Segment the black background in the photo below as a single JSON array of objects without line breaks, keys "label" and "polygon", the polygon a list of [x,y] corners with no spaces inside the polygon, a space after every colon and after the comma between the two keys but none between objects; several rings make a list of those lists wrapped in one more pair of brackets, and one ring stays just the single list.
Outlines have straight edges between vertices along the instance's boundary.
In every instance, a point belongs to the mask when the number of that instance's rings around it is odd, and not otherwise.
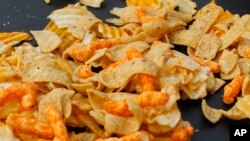
[{"label": "black background", "polygon": [[[0,0],[0,32],[15,31],[24,31],[28,32],[31,30],[39,30],[43,29],[48,22],[47,16],[54,10],[65,6],[70,3],[74,3],[78,0],[50,0],[53,2],[47,6],[42,0]],[[192,138],[192,141],[229,141],[229,125],[234,124],[239,124],[250,123],[250,120],[234,121],[223,118],[218,124],[213,124],[207,121],[202,115],[200,106],[201,100],[195,101],[183,101],[178,103],[180,107],[183,115],[184,120],[189,120],[196,129],[198,130]],[[217,0],[217,3],[233,13],[237,13],[241,15],[248,13],[250,13],[250,5],[249,0]],[[119,7],[124,7],[124,0],[105,0],[104,4],[103,4],[101,9],[88,8],[99,18],[104,19],[109,17],[113,17],[109,14],[109,10],[116,6]],[[206,97],[208,104],[213,107],[218,108],[228,109],[231,107],[223,105],[221,96],[222,96],[223,91],[221,88],[215,95]],[[199,8],[209,2],[209,0],[192,0],[196,2]]]}]

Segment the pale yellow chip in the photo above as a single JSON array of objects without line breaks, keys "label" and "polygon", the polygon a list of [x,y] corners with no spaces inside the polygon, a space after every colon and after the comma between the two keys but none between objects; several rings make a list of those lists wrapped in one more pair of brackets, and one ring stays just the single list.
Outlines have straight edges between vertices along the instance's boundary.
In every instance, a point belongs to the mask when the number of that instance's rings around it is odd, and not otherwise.
[{"label": "pale yellow chip", "polygon": [[53,105],[56,107],[63,118],[66,119],[70,117],[72,111],[72,107],[70,98],[73,96],[74,92],[73,90],[70,90],[62,88],[57,88],[51,91],[47,94],[41,97],[41,99],[39,102],[38,107],[39,113],[38,117],[39,121],[47,121],[46,119],[45,112],[44,112],[47,106],[52,105]]},{"label": "pale yellow chip", "polygon": [[4,125],[0,125],[0,140],[5,141],[18,141],[20,140],[16,138],[13,132],[9,127],[10,126]]},{"label": "pale yellow chip", "polygon": [[207,82],[206,80],[207,91],[211,93],[215,88],[216,86],[216,78],[215,78],[213,73],[211,72],[209,72]]},{"label": "pale yellow chip", "polygon": [[47,30],[42,30],[44,31],[31,31],[31,32],[33,35],[38,44],[38,45],[43,53],[47,53],[51,52],[56,49],[58,48],[62,41],[59,36],[55,33],[51,31]]},{"label": "pale yellow chip", "polygon": [[97,135],[93,133],[86,132],[75,134],[74,132],[72,133],[71,133],[70,137],[70,141],[95,141],[97,139]]},{"label": "pale yellow chip", "polygon": [[236,64],[232,71],[227,74],[221,73],[220,74],[221,79],[226,80],[231,80],[237,76],[241,75],[241,71],[239,66],[240,65]]},{"label": "pale yellow chip", "polygon": [[202,32],[201,32],[198,30],[177,30],[179,31],[175,31],[169,34],[169,39],[171,44],[181,45],[188,46],[194,48],[196,48],[202,36]]},{"label": "pale yellow chip", "polygon": [[164,11],[165,9],[166,13],[169,17],[173,17],[178,19],[186,23],[188,23],[192,21],[192,14],[186,14],[176,11],[172,9],[170,9],[167,5],[163,8],[165,8]]},{"label": "pale yellow chip", "polygon": [[248,118],[246,116],[246,115],[239,110],[235,104],[232,108],[226,111],[224,110],[222,110],[223,115],[230,119],[236,120],[240,120]]},{"label": "pale yellow chip", "polygon": [[247,116],[247,118],[250,118],[250,95],[246,95],[243,97],[238,97],[238,99],[235,105],[236,105],[236,106],[243,114]]},{"label": "pale yellow chip", "polygon": [[189,29],[192,30],[199,30],[203,33],[206,33],[215,21],[223,11],[223,8],[217,5],[216,5],[214,1],[211,1],[210,3],[205,6],[200,10],[198,12],[196,15],[196,19],[193,23],[193,24],[189,26]]},{"label": "pale yellow chip", "polygon": [[216,36],[212,34],[207,34],[203,36],[202,36],[201,40],[200,40],[196,49],[195,56],[199,56],[198,57],[211,60],[214,59],[221,45],[221,43],[220,39]]},{"label": "pale yellow chip", "polygon": [[143,73],[155,76],[157,72],[157,66],[154,62],[141,59],[132,59],[134,60],[130,60],[112,69],[105,70],[100,72],[100,80],[102,84],[110,88],[118,88],[122,86],[127,83],[130,77],[135,74],[139,73]]},{"label": "pale yellow chip", "polygon": [[238,55],[233,53],[233,52],[227,50],[223,50],[223,52],[218,62],[220,66],[220,69],[221,73],[227,74],[232,71],[235,67],[237,63],[238,59]]},{"label": "pale yellow chip", "polygon": [[183,21],[177,18],[172,17],[168,17],[166,21],[167,21],[167,30],[168,28],[167,33],[170,33],[181,29],[185,29],[185,27],[187,24]]},{"label": "pale yellow chip", "polygon": [[239,17],[239,15],[235,15],[233,19],[234,19],[234,23],[232,27],[230,28],[228,32],[227,32],[222,36],[220,37],[222,44],[221,48],[219,49],[222,50],[229,47],[232,44],[239,39],[239,37],[243,34],[245,29],[244,30],[244,25],[242,21]]},{"label": "pale yellow chip", "polygon": [[80,0],[80,3],[85,5],[88,6],[96,8],[100,8],[101,5],[104,0]]},{"label": "pale yellow chip", "polygon": [[176,0],[178,4],[179,9],[178,10],[183,13],[188,14],[192,14],[196,13],[195,7],[196,8],[197,7],[196,3],[190,0]]},{"label": "pale yellow chip", "polygon": [[213,123],[217,123],[222,117],[222,115],[223,115],[221,110],[218,110],[213,108],[208,105],[205,99],[202,99],[202,103],[201,105],[203,114],[207,120],[208,120]]},{"label": "pale yellow chip", "polygon": [[168,28],[167,22],[164,20],[159,20],[155,21],[152,21],[142,24],[142,30],[149,36],[153,38],[155,39],[153,40],[157,40],[159,39],[167,32]]},{"label": "pale yellow chip", "polygon": [[250,76],[248,75],[247,75],[244,80],[242,86],[242,94],[241,92],[242,96],[250,95]]},{"label": "pale yellow chip", "polygon": [[93,14],[86,9],[86,7],[85,7],[77,5],[74,6],[70,5],[66,7],[65,8],[53,11],[48,17],[49,18],[54,21],[58,28],[67,28],[70,33],[72,33],[72,35],[79,39],[83,39],[87,31],[95,24],[99,22],[100,22],[100,20],[96,18]]},{"label": "pale yellow chip", "polygon": [[245,31],[250,32],[250,14],[246,14],[242,16],[241,19],[243,22],[245,27]]},{"label": "pale yellow chip", "polygon": [[126,0],[127,7],[128,6],[142,6],[149,7],[158,8],[161,4],[161,0]]},{"label": "pale yellow chip", "polygon": [[74,83],[72,84],[72,88],[84,95],[86,95],[87,90],[90,89],[94,89],[95,87],[93,83],[89,82],[90,83],[80,84]]},{"label": "pale yellow chip", "polygon": [[154,62],[160,67],[162,67],[163,64],[166,58],[166,56],[165,55],[168,50],[171,50],[169,49],[173,46],[170,44],[159,42],[160,43],[156,43],[152,45],[150,49],[147,53],[148,54],[145,54],[144,58],[148,60],[152,60]]},{"label": "pale yellow chip", "polygon": [[238,60],[238,64],[240,68],[242,74],[247,75],[249,75],[250,73],[250,59],[245,58],[241,58]]},{"label": "pale yellow chip", "polygon": [[213,94],[217,91],[224,85],[225,85],[226,82],[223,80],[219,78],[215,78],[216,84],[214,88],[211,92],[211,94]]},{"label": "pale yellow chip", "polygon": [[250,58],[250,55],[248,51],[250,47],[250,37],[249,39],[245,37],[240,37],[239,42],[239,46],[238,44],[237,51],[238,53],[241,57]]},{"label": "pale yellow chip", "polygon": [[62,42],[59,46],[58,48],[59,48],[60,53],[63,53],[64,50],[70,46],[76,43],[79,43],[81,40],[75,37],[69,32],[68,32],[66,28],[60,28],[52,21],[50,21],[45,28],[45,30],[49,30],[56,33],[61,38]]},{"label": "pale yellow chip", "polygon": [[136,42],[132,42],[127,44],[119,45],[117,45],[109,49],[108,49],[106,54],[109,59],[113,61],[117,61],[121,59],[124,54],[125,56],[125,52],[126,53],[128,49],[133,48],[137,49],[140,52],[142,52],[149,48],[150,48],[149,44],[145,42],[141,41],[134,41]]},{"label": "pale yellow chip", "polygon": [[62,71],[55,67],[47,64],[48,63],[41,63],[39,64],[29,64],[25,65],[22,76],[22,80],[25,82],[52,82],[64,85],[64,86],[71,87],[71,77],[70,79],[66,72]]}]

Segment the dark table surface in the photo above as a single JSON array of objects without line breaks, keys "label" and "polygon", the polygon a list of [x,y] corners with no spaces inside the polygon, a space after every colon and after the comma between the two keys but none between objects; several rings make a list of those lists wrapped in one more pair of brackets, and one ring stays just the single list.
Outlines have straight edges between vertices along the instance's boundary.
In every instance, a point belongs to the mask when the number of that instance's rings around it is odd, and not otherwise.
[{"label": "dark table surface", "polygon": [[[47,16],[54,10],[65,6],[70,3],[74,3],[78,0],[50,0],[53,2],[49,5],[47,5],[41,0],[1,0],[0,7],[0,32],[15,31],[22,31],[39,30],[43,29],[48,22]],[[215,124],[210,123],[203,117],[200,106],[201,102],[200,99],[196,101],[183,101],[179,103],[182,113],[184,119],[190,121],[192,124],[198,131],[192,138],[192,141],[229,141],[229,126],[232,124],[250,124],[250,120],[234,121],[223,118],[219,123]],[[217,3],[233,13],[237,13],[241,15],[245,14],[250,13],[250,5],[249,0],[217,0]],[[103,4],[101,9],[88,8],[99,18],[104,19],[112,16],[109,14],[109,10],[116,6],[119,7],[124,7],[124,0],[105,0],[104,4]],[[208,104],[213,107],[227,109],[231,107],[223,105],[221,95],[222,97],[223,90],[219,90],[215,95],[206,97]],[[192,0],[198,3],[198,7],[201,7],[210,1],[208,0]]]}]

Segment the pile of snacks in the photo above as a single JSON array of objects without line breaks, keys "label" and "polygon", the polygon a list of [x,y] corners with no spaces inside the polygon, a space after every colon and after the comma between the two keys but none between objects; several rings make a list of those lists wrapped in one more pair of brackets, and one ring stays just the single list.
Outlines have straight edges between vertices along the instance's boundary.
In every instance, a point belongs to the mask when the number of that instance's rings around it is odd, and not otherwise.
[{"label": "pile of snacks", "polygon": [[[248,75],[250,71],[250,15],[238,16],[225,10],[212,1],[197,12],[196,4],[190,0],[127,0],[127,7],[121,8],[116,7],[110,12],[118,17],[106,21],[118,26],[110,26],[93,15],[86,7],[79,4],[71,5],[54,11],[47,17],[51,20],[42,31],[30,31],[39,46],[35,47],[26,41],[33,39],[29,34],[20,32],[0,33],[0,140],[27,141],[122,141],[188,141],[195,131],[189,122],[183,120],[176,101],[183,99],[190,99],[195,100],[204,98],[209,94],[213,94],[225,84],[225,80],[233,80],[224,87],[225,91],[223,99],[224,103],[229,104],[234,102],[235,97],[239,96],[235,106],[228,111],[213,108],[207,105],[206,101],[202,100],[202,109],[206,118],[214,123],[220,120],[223,115],[229,118],[237,120],[246,118],[250,118],[249,89],[250,79]],[[187,47],[188,56],[174,49],[174,45],[182,45]],[[101,1],[89,0],[96,4]]]}]

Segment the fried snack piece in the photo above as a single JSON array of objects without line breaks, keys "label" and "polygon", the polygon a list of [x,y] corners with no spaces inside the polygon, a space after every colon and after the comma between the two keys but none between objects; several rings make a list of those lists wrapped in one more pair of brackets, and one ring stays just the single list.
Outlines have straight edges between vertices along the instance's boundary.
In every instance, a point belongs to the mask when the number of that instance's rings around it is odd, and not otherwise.
[{"label": "fried snack piece", "polygon": [[139,131],[122,137],[120,138],[116,138],[100,139],[95,140],[97,141],[153,141],[153,137],[150,133],[143,131]]},{"label": "fried snack piece", "polygon": [[164,17],[160,16],[150,16],[146,14],[145,10],[146,9],[142,7],[138,7],[136,10],[136,14],[138,18],[140,23],[147,23],[152,21],[163,20],[164,20]]},{"label": "fried snack piece", "polygon": [[52,21],[50,21],[44,29],[47,30],[49,30],[56,33],[60,38],[62,41],[59,46],[58,48],[59,48],[60,53],[63,53],[64,50],[70,46],[76,43],[79,43],[81,40],[75,37],[69,32],[68,32],[66,28],[58,28],[58,26]]},{"label": "fried snack piece", "polygon": [[38,88],[36,84],[32,83],[24,83],[22,84],[15,84],[8,88],[1,91],[0,94],[0,106],[1,106],[5,103],[12,99],[22,99],[22,105],[24,109],[30,109],[36,102],[36,93],[38,90]]},{"label": "fried snack piece", "polygon": [[219,68],[219,64],[213,61],[200,58],[199,57],[191,56],[192,59],[199,64],[203,66],[206,66],[210,68],[213,73],[219,73],[220,69]]},{"label": "fried snack piece", "polygon": [[110,48],[114,46],[115,45],[121,44],[121,40],[117,39],[101,39],[92,42],[86,46],[80,45],[81,44],[76,44],[71,47],[68,52],[71,57],[80,61],[84,61],[83,62],[87,60],[93,55],[96,50],[104,48]]},{"label": "fried snack piece", "polygon": [[168,102],[169,98],[169,95],[166,93],[159,92],[155,91],[146,91],[148,92],[144,92],[139,95],[136,99],[136,103],[140,105],[140,107],[151,107],[151,108],[164,105]]},{"label": "fried snack piece", "polygon": [[93,76],[93,73],[90,68],[84,65],[80,67],[78,71],[78,76],[81,78],[87,78]]},{"label": "fried snack piece", "polygon": [[18,43],[25,40],[29,40],[32,39],[28,33],[22,32],[0,32],[0,43],[7,44],[15,42]]},{"label": "fried snack piece", "polygon": [[224,91],[223,102],[226,104],[230,104],[234,102],[234,98],[238,95],[242,88],[242,85],[245,78],[245,76],[241,75],[239,76],[238,76],[235,78],[228,84],[224,87]]},{"label": "fried snack piece", "polygon": [[129,117],[133,116],[133,114],[129,109],[128,105],[125,99],[124,100],[118,101],[106,101],[103,106],[106,111],[111,114],[124,117]]},{"label": "fried snack piece", "polygon": [[10,114],[7,119],[6,122],[6,123],[15,133],[16,134],[22,133],[31,134],[35,136],[39,137],[43,139],[53,139],[54,135],[53,128],[48,124],[44,122],[40,122],[35,119],[29,118],[16,114]]},{"label": "fried snack piece", "polygon": [[191,126],[182,126],[184,127],[175,128],[171,136],[172,141],[188,141],[190,138],[194,133],[194,128]]},{"label": "fried snack piece", "polygon": [[55,106],[51,105],[47,107],[46,106],[45,113],[45,114],[50,124],[53,129],[55,137],[54,136],[54,141],[69,141],[69,137],[68,137],[66,125],[64,124],[62,116],[56,108]]}]

